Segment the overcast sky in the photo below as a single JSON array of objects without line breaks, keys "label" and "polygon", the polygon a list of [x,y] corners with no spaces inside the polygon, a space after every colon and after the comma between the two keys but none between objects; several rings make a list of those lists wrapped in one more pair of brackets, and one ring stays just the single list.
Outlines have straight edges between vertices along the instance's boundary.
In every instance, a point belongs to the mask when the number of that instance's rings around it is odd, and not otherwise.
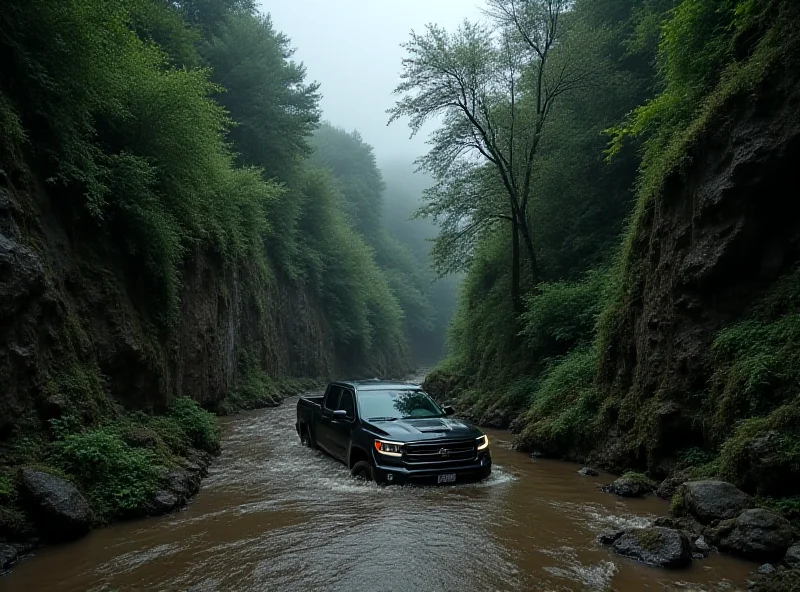
[{"label": "overcast sky", "polygon": [[290,37],[296,50],[295,59],[306,64],[308,79],[321,82],[323,117],[336,125],[351,131],[356,128],[374,148],[379,162],[401,158],[410,161],[426,151],[425,141],[427,134],[422,133],[410,141],[408,123],[400,120],[387,127],[387,110],[396,102],[392,92],[398,83],[404,50],[399,45],[407,41],[411,30],[422,32],[426,24],[434,22],[453,30],[464,18],[479,19],[482,0],[262,0],[260,9],[271,14],[276,28]]}]

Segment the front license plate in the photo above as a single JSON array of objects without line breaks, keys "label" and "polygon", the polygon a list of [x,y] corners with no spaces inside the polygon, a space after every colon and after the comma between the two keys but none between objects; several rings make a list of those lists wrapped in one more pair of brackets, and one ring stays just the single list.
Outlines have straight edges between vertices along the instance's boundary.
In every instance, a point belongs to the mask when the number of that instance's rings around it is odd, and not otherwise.
[{"label": "front license plate", "polygon": [[438,483],[451,483],[456,481],[456,476],[455,472],[450,474],[442,474],[438,475]]}]

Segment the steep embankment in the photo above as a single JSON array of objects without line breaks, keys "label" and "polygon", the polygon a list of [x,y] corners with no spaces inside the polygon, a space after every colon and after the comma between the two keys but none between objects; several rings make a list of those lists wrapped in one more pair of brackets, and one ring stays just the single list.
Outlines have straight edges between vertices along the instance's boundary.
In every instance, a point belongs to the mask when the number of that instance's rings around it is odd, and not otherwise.
[{"label": "steep embankment", "polygon": [[[790,348],[795,335],[790,324],[782,335],[770,336],[765,325],[779,317],[793,321],[798,247],[800,206],[794,198],[800,178],[800,71],[796,57],[772,63],[758,84],[726,97],[704,121],[695,141],[686,148],[685,167],[672,170],[663,181],[662,188],[642,210],[632,232],[624,274],[622,299],[608,315],[606,331],[601,337],[601,382],[614,394],[607,410],[614,433],[626,442],[620,447],[606,446],[612,466],[645,465],[657,473],[670,469],[658,464],[692,445],[714,448],[724,442],[737,420],[766,412],[792,401],[791,382],[793,355],[770,350],[775,336]],[[727,351],[719,332],[758,316],[765,298],[773,300],[774,318],[756,321],[766,331],[753,330],[739,334],[733,351]],[[764,373],[752,366],[747,377],[730,376],[735,360],[750,356],[750,366],[764,365]],[[762,352],[748,351],[761,346]]]},{"label": "steep embankment", "polygon": [[[76,238],[58,207],[58,192],[49,192],[27,170],[6,170],[0,179],[0,248],[2,304],[0,311],[0,355],[4,393],[0,400],[0,435],[7,436],[22,420],[33,424],[56,417],[76,405],[94,421],[115,401],[130,409],[161,411],[174,397],[189,396],[206,406],[217,406],[246,370],[242,363],[245,357],[271,377],[321,377],[333,374],[335,362],[331,331],[318,303],[301,286],[275,276],[265,278],[253,264],[223,265],[212,252],[196,251],[187,257],[181,269],[179,318],[168,331],[156,328],[147,294],[101,240]],[[105,401],[103,390],[112,398]]]},{"label": "steep embankment", "polygon": [[[515,355],[495,355],[471,334],[454,333],[456,345],[475,344],[474,366],[456,356],[428,378],[429,389],[443,397],[455,397],[462,408],[483,422],[512,424],[520,448],[573,459],[590,459],[618,472],[632,467],[659,478],[722,477],[750,493],[768,497],[796,519],[800,461],[800,414],[796,390],[800,379],[800,272],[798,206],[795,199],[800,151],[800,14],[796,3],[776,0],[707,3],[685,0],[663,14],[658,55],[662,90],[613,129],[612,154],[629,136],[645,136],[635,206],[623,242],[613,260],[580,278],[540,284],[517,326],[522,339],[503,337],[501,328],[484,323],[485,334]],[[478,296],[498,267],[481,258],[467,282]],[[460,304],[464,316],[478,297]]]}]

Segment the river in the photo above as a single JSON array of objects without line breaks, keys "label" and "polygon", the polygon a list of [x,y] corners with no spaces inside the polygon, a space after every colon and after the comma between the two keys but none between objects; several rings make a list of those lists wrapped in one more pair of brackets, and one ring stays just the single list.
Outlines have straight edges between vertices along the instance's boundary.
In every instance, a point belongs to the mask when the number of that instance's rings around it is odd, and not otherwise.
[{"label": "river", "polygon": [[185,511],[163,517],[117,524],[93,532],[79,542],[43,549],[0,579],[0,592],[147,590],[207,592],[270,591],[422,591],[701,590],[741,590],[755,565],[717,554],[679,571],[656,570],[616,556],[594,541],[598,533],[613,528],[646,524],[648,520],[667,512],[667,503],[655,498],[624,500],[598,491],[595,484],[611,482],[609,474],[596,478],[579,477],[576,464],[534,459],[511,449],[509,433],[489,431],[494,463],[494,474],[484,483],[446,487],[381,487],[351,481],[345,466],[301,446],[293,428],[296,399],[289,399],[280,408],[257,411],[223,419],[223,454],[214,463],[200,493]]}]

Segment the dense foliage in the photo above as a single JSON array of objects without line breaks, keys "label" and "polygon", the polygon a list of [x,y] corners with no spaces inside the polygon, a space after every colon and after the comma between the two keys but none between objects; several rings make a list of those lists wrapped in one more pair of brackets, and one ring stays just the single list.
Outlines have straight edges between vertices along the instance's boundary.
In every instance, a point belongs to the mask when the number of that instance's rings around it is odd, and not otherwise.
[{"label": "dense foliage", "polygon": [[[200,261],[237,282],[207,296],[228,307],[234,290],[257,319],[286,303],[269,301],[278,288],[304,297],[330,342],[303,354],[331,356],[330,371],[352,376],[398,375],[436,352],[421,349],[447,321],[432,296],[424,236],[399,242],[385,221],[384,184],[370,147],[357,136],[320,123],[319,87],[292,57],[291,43],[250,0],[8,0],[0,14],[0,169],[36,197],[12,213],[22,229],[15,237],[39,249],[41,219],[66,229],[74,266],[98,281],[84,287],[76,277],[62,283],[46,275],[59,307],[44,332],[50,364],[42,364],[35,408],[10,434],[0,434],[0,496],[12,505],[15,487],[9,466],[41,461],[71,478],[87,493],[101,521],[135,513],[159,485],[158,465],[168,466],[193,449],[216,452],[220,436],[213,417],[188,398],[177,398],[170,407],[146,390],[158,377],[136,377],[136,385],[118,383],[103,374],[95,349],[95,315],[107,315],[116,329],[124,325],[133,360],[167,375],[181,360],[176,341],[189,304],[192,267]],[[264,341],[252,350],[236,348],[237,384],[218,411],[272,404],[290,390],[313,384],[306,377],[265,375],[274,345]],[[130,418],[116,403],[168,413],[161,418]],[[141,427],[152,447],[135,447],[125,439]],[[265,327],[252,327],[256,343]],[[176,387],[161,384],[161,394]]]},{"label": "dense foliage", "polygon": [[[652,214],[663,194],[665,180],[691,163],[690,146],[724,119],[724,111],[733,96],[747,96],[787,56],[796,55],[797,6],[778,0],[596,0],[576,1],[565,14],[566,49],[581,57],[590,49],[603,76],[560,96],[544,124],[533,168],[532,201],[529,214],[539,273],[527,283],[524,312],[516,311],[508,295],[513,278],[508,266],[515,253],[509,236],[492,226],[458,245],[468,270],[451,333],[450,357],[427,378],[430,388],[457,400],[474,418],[497,426],[512,422],[520,447],[578,459],[608,449],[610,455],[594,459],[618,470],[634,464],[658,472],[664,469],[646,464],[654,451],[670,450],[676,466],[704,476],[721,476],[763,496],[798,494],[791,484],[798,475],[796,272],[789,272],[713,338],[706,388],[680,394],[701,434],[692,441],[673,443],[657,424],[659,410],[677,409],[675,401],[639,391],[617,376],[628,376],[637,361],[635,351],[621,362],[613,356],[623,339],[633,340],[631,318],[641,307],[647,257]],[[487,213],[503,190],[495,177],[460,177],[462,202],[449,202],[442,192],[421,213],[436,216],[456,214],[459,230]],[[532,8],[550,3],[531,1],[489,3]],[[446,231],[438,238],[440,249],[451,249],[453,236]],[[507,91],[493,98],[507,111],[511,95]],[[404,89],[425,95],[425,84],[409,83]],[[519,92],[514,101],[536,100],[536,93]],[[537,73],[544,65],[534,55],[530,72]],[[445,142],[449,122],[434,139]],[[470,155],[462,141],[458,149]]]}]

